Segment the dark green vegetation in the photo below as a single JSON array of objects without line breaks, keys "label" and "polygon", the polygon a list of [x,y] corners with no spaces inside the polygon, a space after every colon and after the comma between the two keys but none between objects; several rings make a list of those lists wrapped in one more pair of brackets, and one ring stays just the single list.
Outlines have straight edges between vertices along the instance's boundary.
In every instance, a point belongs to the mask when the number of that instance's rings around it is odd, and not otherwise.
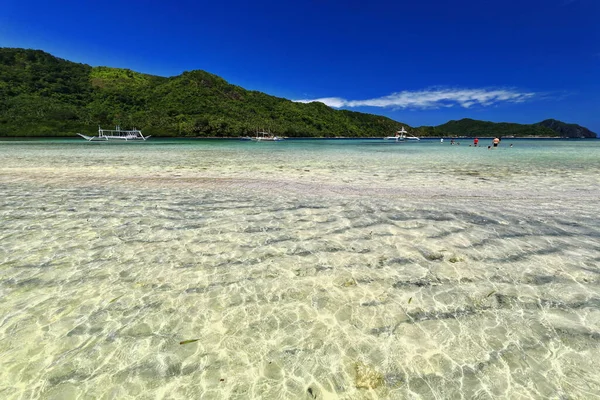
[{"label": "dark green vegetation", "polygon": [[108,129],[118,124],[124,128],[137,127],[143,130],[144,134],[167,137],[180,136],[241,136],[254,134],[257,129],[268,129],[280,136],[385,136],[398,129],[401,124],[385,117],[348,111],[336,111],[320,103],[302,104],[233,86],[221,78],[203,71],[193,71],[169,78],[147,75],[128,70],[104,67],[93,67],[60,59],[42,51],[2,48],[0,52],[0,136],[71,136],[78,132],[92,135],[100,125]]},{"label": "dark green vegetation", "polygon": [[593,132],[586,128],[576,124],[570,124],[562,122],[557,120],[551,119],[547,119],[535,125],[537,125],[549,128],[558,133],[562,137],[575,137],[596,138],[596,133]]},{"label": "dark green vegetation", "polygon": [[577,138],[581,137],[596,138],[596,134],[581,126],[574,124],[568,124],[554,120],[546,120],[536,124],[499,123],[469,119],[453,120],[441,125],[433,127],[421,127],[416,129],[423,136],[462,136],[473,137],[477,136],[488,137],[505,137],[509,136],[522,137],[570,137]]},{"label": "dark green vegetation", "polygon": [[[0,48],[0,136],[73,136],[77,132],[94,135],[99,124],[107,129],[119,124],[124,128],[136,127],[143,130],[144,134],[167,137],[230,137],[251,135],[258,129],[268,129],[276,134],[290,137],[385,136],[392,134],[402,125],[409,126],[386,117],[343,110],[335,110],[321,103],[302,104],[232,85],[219,77],[203,71],[192,71],[168,78],[143,74],[129,70],[105,67],[93,67],[57,58],[43,51],[7,48]],[[541,123],[532,125],[502,124],[470,120],[450,121],[442,126],[416,128],[416,134],[423,136],[474,135],[485,136],[505,135],[523,136],[558,136],[562,130],[554,130],[554,125]]]},{"label": "dark green vegetation", "polygon": [[548,136],[546,137],[559,136],[556,132],[546,127],[539,126],[535,124],[527,125],[512,123],[496,123],[485,121],[481,121],[469,119],[462,119],[457,121],[453,120],[434,128],[434,131],[440,130],[453,135],[476,136]]}]

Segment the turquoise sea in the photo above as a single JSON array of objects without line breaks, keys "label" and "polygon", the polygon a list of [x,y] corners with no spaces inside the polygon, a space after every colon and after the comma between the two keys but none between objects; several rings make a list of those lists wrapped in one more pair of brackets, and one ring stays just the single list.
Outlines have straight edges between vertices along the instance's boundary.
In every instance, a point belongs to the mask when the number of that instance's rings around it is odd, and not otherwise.
[{"label": "turquoise sea", "polygon": [[433,140],[400,144],[378,140],[294,140],[266,143],[218,140],[150,140],[144,143],[88,143],[81,139],[3,140],[0,148],[0,399],[587,399],[600,397],[600,140],[503,140],[499,148],[470,147],[471,139],[461,139],[459,147]]}]

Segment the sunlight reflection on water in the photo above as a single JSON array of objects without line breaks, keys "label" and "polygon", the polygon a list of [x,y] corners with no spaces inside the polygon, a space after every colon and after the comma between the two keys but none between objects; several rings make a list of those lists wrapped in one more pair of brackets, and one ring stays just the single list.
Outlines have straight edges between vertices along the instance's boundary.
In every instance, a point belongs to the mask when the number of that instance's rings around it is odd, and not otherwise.
[{"label": "sunlight reflection on water", "polygon": [[600,336],[600,224],[595,205],[599,196],[597,142],[515,141],[515,147],[492,150],[427,142],[395,145],[355,141],[264,143],[160,141],[121,145],[61,141],[7,142],[0,145],[0,216],[0,296],[0,392],[3,398],[152,397],[187,398],[517,398],[587,398],[600,394],[600,378],[595,364]]}]

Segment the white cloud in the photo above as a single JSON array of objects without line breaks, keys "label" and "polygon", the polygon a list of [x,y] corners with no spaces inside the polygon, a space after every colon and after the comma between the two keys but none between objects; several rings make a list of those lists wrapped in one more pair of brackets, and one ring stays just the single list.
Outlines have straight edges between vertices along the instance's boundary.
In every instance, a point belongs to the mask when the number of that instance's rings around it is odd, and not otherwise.
[{"label": "white cloud", "polygon": [[433,88],[419,91],[402,91],[378,98],[362,100],[348,100],[337,97],[332,97],[313,99],[293,100],[301,103],[321,102],[331,107],[337,108],[346,107],[361,107],[366,106],[370,107],[428,109],[458,105],[464,108],[468,108],[476,105],[489,106],[502,102],[520,103],[530,99],[536,95],[535,93],[518,91],[511,89],[457,89]]},{"label": "white cloud", "polygon": [[338,108],[340,108],[347,105],[347,100],[341,98],[333,97],[329,97],[325,98],[321,98],[310,100],[294,100],[292,101],[304,103],[316,102],[320,102],[325,104],[331,107]]}]

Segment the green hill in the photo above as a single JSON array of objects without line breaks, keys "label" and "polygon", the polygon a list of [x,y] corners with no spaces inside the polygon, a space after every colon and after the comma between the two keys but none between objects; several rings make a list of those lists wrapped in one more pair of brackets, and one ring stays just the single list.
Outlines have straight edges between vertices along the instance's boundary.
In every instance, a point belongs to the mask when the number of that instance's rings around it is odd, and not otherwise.
[{"label": "green hill", "polygon": [[441,131],[446,132],[451,135],[459,135],[472,137],[477,136],[490,137],[495,136],[499,137],[512,136],[560,137],[560,134],[549,128],[535,124],[499,123],[469,119],[462,119],[460,120],[452,120],[435,128]]},{"label": "green hill", "polygon": [[168,78],[144,74],[125,69],[105,67],[94,67],[61,59],[39,50],[0,48],[0,136],[74,136],[76,132],[93,135],[99,125],[107,128],[117,125],[128,128],[139,127],[145,134],[166,137],[231,137],[251,135],[258,129],[268,129],[275,134],[292,137],[381,137],[390,135],[403,125],[419,136],[540,136],[595,137],[594,133],[578,125],[549,120],[534,124],[496,123],[465,119],[436,126],[413,128],[406,124],[381,116],[344,110],[335,110],[321,103],[298,103],[236,86],[215,75],[200,70],[185,72],[180,75]]},{"label": "green hill", "polygon": [[268,129],[277,134],[288,136],[385,136],[398,129],[402,124],[386,117],[342,110],[334,110],[321,103],[302,104],[232,85],[219,77],[203,71],[185,72],[178,76],[167,78],[138,73],[130,70],[105,67],[93,67],[60,59],[42,51],[7,48],[0,48],[0,136],[72,136],[77,132],[93,134],[99,125],[109,127],[116,125],[142,128],[145,134],[165,137],[174,136],[241,136],[253,134],[258,128]]},{"label": "green hill", "polygon": [[596,134],[585,128],[575,124],[567,124],[563,122],[555,120],[546,120],[539,123],[531,124],[525,124],[509,123],[505,122],[499,123],[469,119],[453,120],[441,125],[434,127],[420,127],[428,134],[437,133],[442,135],[475,137],[474,136],[490,137],[494,136],[501,137],[513,136],[518,137],[547,137],[596,138]]},{"label": "green hill", "polygon": [[559,121],[553,119],[549,119],[538,123],[534,125],[542,126],[550,129],[558,133],[561,137],[580,138],[596,138],[596,133],[593,132],[586,128],[576,124],[570,124]]}]

